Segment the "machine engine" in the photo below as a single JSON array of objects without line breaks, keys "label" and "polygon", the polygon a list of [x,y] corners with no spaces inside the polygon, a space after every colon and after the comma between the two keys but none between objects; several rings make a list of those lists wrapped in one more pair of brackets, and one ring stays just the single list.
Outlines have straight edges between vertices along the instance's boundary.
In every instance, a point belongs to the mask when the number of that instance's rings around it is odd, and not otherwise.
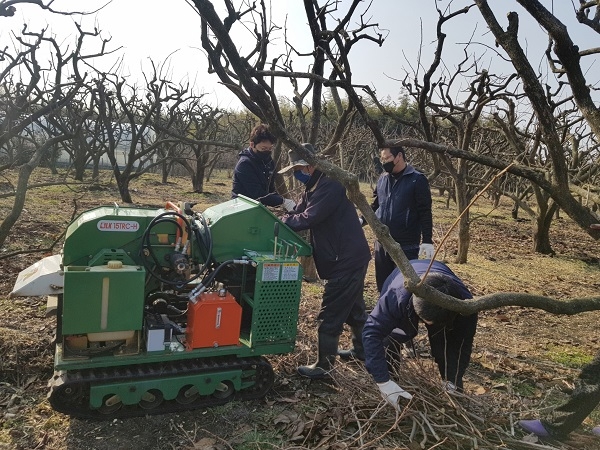
[{"label": "machine engine", "polygon": [[176,411],[224,403],[234,398],[250,399],[263,397],[273,384],[273,371],[264,355],[292,352],[295,344],[302,271],[297,257],[311,255],[311,247],[260,203],[241,196],[198,213],[192,205],[168,203],[163,209],[105,206],[84,212],[68,226],[62,253],[38,262],[19,274],[12,296],[48,295],[57,305],[57,322],[54,378],[50,382],[49,402],[56,410],[78,417],[119,417]]}]

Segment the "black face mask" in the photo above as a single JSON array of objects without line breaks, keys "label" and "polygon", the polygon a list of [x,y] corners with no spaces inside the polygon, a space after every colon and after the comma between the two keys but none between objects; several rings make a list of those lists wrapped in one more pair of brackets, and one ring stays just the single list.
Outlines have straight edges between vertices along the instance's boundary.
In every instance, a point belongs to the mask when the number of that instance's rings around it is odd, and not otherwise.
[{"label": "black face mask", "polygon": [[395,166],[395,163],[392,161],[391,161],[384,163],[382,166],[384,171],[391,174]]},{"label": "black face mask", "polygon": [[257,157],[263,161],[267,161],[271,159],[271,152],[269,151],[257,151],[255,152],[257,156]]}]

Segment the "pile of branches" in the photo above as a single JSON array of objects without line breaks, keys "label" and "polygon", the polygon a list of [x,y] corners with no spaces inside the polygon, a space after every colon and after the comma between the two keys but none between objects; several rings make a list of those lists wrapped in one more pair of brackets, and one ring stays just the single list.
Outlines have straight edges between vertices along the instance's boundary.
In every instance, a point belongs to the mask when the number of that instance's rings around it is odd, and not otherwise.
[{"label": "pile of branches", "polygon": [[[346,363],[338,361],[333,371],[331,381],[299,381],[296,375],[285,382],[306,383],[304,387],[299,383],[295,396],[298,400],[294,408],[287,407],[275,420],[275,424],[290,443],[281,449],[347,449],[378,450],[397,449],[420,450],[432,449],[441,450],[453,449],[494,450],[501,448],[516,450],[528,449],[545,450],[598,449],[598,441],[590,436],[572,435],[570,441],[541,441],[535,436],[524,433],[515,422],[524,414],[518,401],[507,393],[486,393],[477,395],[467,390],[463,393],[446,391],[436,367],[431,358],[413,357],[404,359],[394,370],[392,378],[413,395],[413,399],[403,404],[402,412],[398,413],[383,400],[375,384],[362,363],[355,361]],[[290,373],[295,362],[283,357],[276,362],[276,369]],[[287,398],[280,400],[289,404],[293,401]]]},{"label": "pile of branches", "polygon": [[[317,356],[316,341],[317,319],[321,293],[319,285],[314,285],[313,291],[306,291],[299,318],[296,348],[292,354],[268,357],[278,377],[268,403],[274,407],[280,406],[273,422],[286,446],[271,448],[285,450],[326,449],[340,450],[344,449],[377,450],[397,449],[418,450],[434,449],[439,450],[495,450],[501,448],[516,450],[590,450],[600,448],[597,437],[572,433],[569,441],[541,441],[533,435],[528,435],[516,424],[520,418],[530,418],[529,407],[517,393],[494,389],[473,391],[469,389],[469,370],[465,377],[466,387],[463,393],[446,391],[437,368],[427,349],[425,331],[414,339],[415,348],[403,350],[400,363],[392,368],[392,379],[413,395],[413,399],[403,404],[402,412],[398,413],[384,401],[376,385],[360,361],[343,362],[338,359],[330,381],[313,381],[297,376],[297,366],[313,363]],[[340,343],[340,348],[348,348],[352,345],[345,332]]]},{"label": "pile of branches", "polygon": [[[392,378],[405,389],[413,394],[413,399],[403,404],[402,413],[396,413],[382,398],[374,383],[365,386],[364,378],[368,376],[363,366],[356,363],[353,377],[342,366],[334,379],[341,392],[354,393],[353,400],[362,404],[361,414],[356,416],[359,433],[352,437],[356,440],[348,447],[365,449],[386,448],[392,441],[395,448],[420,449],[491,449],[505,448],[517,450],[524,449],[573,449],[569,444],[557,443],[549,444],[541,443],[535,436],[525,436],[516,424],[520,412],[507,410],[508,405],[514,405],[514,401],[507,401],[506,396],[488,394],[478,395],[447,390],[441,380],[437,368],[431,359],[418,357],[404,360],[394,371]],[[384,445],[374,445],[377,441]]]}]

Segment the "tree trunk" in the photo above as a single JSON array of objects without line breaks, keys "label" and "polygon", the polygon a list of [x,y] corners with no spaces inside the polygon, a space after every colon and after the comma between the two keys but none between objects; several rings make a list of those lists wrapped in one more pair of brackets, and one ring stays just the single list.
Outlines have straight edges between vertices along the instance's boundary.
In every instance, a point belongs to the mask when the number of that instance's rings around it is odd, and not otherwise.
[{"label": "tree trunk", "polygon": [[[318,280],[318,276],[313,256],[308,257],[300,257],[300,263],[303,269],[303,275],[306,280],[313,282]],[[303,239],[310,243],[310,233],[307,229],[298,233]]]},{"label": "tree trunk", "polygon": [[198,165],[196,173],[194,177],[194,192],[201,193],[203,192],[204,181],[205,171],[205,166],[203,165]]},{"label": "tree trunk", "polygon": [[94,180],[98,180],[99,176],[99,171],[100,155],[98,155],[93,158],[92,178]]},{"label": "tree trunk", "polygon": [[303,276],[307,281],[314,282],[318,280],[318,277],[314,260],[313,256],[307,256],[305,257],[300,257],[300,263],[303,268]]},{"label": "tree trunk", "polygon": [[549,234],[549,227],[545,225],[545,220],[540,215],[536,219],[536,228],[533,234],[533,241],[534,243],[533,250],[538,253],[549,255],[554,255],[555,253],[552,248],[550,243]]},{"label": "tree trunk", "polygon": [[27,190],[28,181],[32,172],[37,165],[27,163],[22,166],[19,171],[19,174],[16,193],[12,209],[2,222],[0,225],[0,248],[3,246],[5,241],[9,234],[11,229],[19,218],[24,206]]},{"label": "tree trunk", "polygon": [[13,206],[10,212],[0,224],[0,248],[3,246],[9,234],[11,229],[19,218],[24,206],[27,192],[29,179],[34,169],[39,166],[41,160],[45,153],[56,143],[66,140],[68,136],[64,135],[49,139],[36,151],[29,161],[20,168],[17,184],[17,188],[14,201]]},{"label": "tree trunk", "polygon": [[537,215],[535,223],[537,224],[533,234],[533,249],[535,252],[547,255],[554,255],[555,253],[550,242],[550,227],[555,213],[559,208],[558,204],[554,202],[549,206],[546,204],[544,208],[540,210],[540,214]]},{"label": "tree trunk", "polygon": [[166,161],[161,164],[161,168],[162,180],[161,179],[162,184],[167,184],[168,182],[168,177],[171,165]]},{"label": "tree trunk", "polygon": [[511,215],[514,220],[516,220],[518,219],[519,209],[519,203],[515,200],[511,211]]},{"label": "tree trunk", "polygon": [[53,154],[51,158],[50,158],[48,162],[48,166],[50,170],[52,175],[57,175],[58,173],[57,167],[56,167],[58,156]]},{"label": "tree trunk", "polygon": [[116,179],[120,196],[123,202],[128,203],[133,203],[131,195],[129,189],[129,181],[130,181],[128,177],[120,176],[122,177],[120,177]]},{"label": "tree trunk", "polygon": [[73,166],[75,170],[75,180],[79,181],[83,181],[84,177],[86,160],[84,154],[76,149],[75,148]]},{"label": "tree trunk", "polygon": [[470,212],[467,208],[469,204],[469,198],[468,189],[466,186],[466,177],[458,175],[454,185],[456,189],[455,196],[457,203],[457,211],[460,216],[458,224],[458,248],[455,262],[461,264],[467,263],[467,260],[470,243]]},{"label": "tree trunk", "polygon": [[470,230],[469,211],[467,210],[461,217],[459,221],[458,228],[458,248],[457,255],[455,261],[456,263],[463,264],[467,263],[467,260],[470,243]]}]

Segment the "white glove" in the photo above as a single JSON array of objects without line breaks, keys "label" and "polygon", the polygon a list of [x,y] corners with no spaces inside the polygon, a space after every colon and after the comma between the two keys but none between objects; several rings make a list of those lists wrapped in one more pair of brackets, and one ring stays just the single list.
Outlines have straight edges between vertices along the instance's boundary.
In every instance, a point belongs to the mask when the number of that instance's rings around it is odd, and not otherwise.
[{"label": "white glove", "polygon": [[282,205],[284,209],[288,212],[289,212],[293,211],[296,205],[294,201],[290,199],[286,198],[284,198]]},{"label": "white glove", "polygon": [[420,245],[419,254],[419,258],[422,259],[433,259],[434,253],[434,248],[433,244],[425,243],[424,243]]},{"label": "white glove", "polygon": [[402,409],[399,403],[399,398],[401,397],[408,400],[411,400],[413,396],[400,387],[400,386],[391,380],[383,383],[376,383],[384,399],[393,407],[400,413]]}]

